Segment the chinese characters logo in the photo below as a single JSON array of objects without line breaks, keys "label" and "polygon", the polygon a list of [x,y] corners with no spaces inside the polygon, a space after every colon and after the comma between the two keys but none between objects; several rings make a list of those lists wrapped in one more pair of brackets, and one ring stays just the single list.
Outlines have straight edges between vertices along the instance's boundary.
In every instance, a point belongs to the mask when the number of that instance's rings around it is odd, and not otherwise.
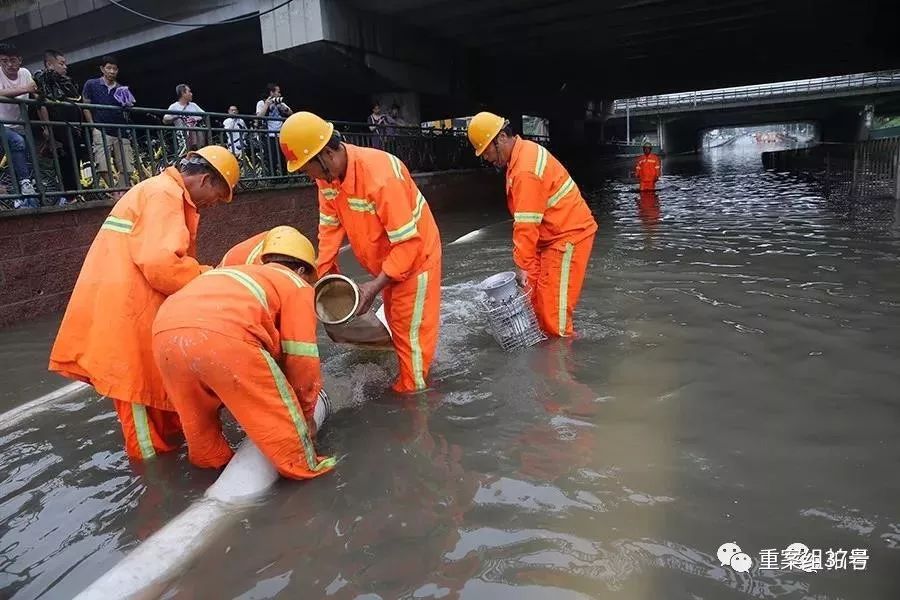
[{"label": "chinese characters logo", "polygon": [[[865,570],[869,559],[868,549],[855,548],[848,551],[842,548],[823,550],[819,548],[811,549],[803,543],[795,542],[783,549],[766,548],[759,551],[758,570],[763,571],[768,570],[799,571],[807,573],[814,573],[824,570]],[[753,559],[734,542],[726,542],[717,549],[717,558],[722,566],[728,566],[738,573],[748,573],[753,565]]]}]

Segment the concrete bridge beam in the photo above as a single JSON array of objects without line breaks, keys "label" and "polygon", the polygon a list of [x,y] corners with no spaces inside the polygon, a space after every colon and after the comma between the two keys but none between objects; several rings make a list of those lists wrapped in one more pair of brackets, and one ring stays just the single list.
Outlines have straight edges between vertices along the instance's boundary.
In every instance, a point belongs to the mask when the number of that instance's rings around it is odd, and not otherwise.
[{"label": "concrete bridge beam", "polygon": [[[305,68],[328,70],[344,79],[344,83],[363,89],[374,95],[400,91],[448,97],[465,94],[468,86],[460,67],[462,61],[459,49],[441,43],[421,32],[380,15],[364,12],[348,4],[323,0],[296,0],[286,6],[260,17],[260,27],[264,53],[277,55],[289,61],[302,63]],[[273,7],[281,0],[259,0],[260,11]],[[350,71],[340,68],[330,69],[331,61],[343,62]]]}]

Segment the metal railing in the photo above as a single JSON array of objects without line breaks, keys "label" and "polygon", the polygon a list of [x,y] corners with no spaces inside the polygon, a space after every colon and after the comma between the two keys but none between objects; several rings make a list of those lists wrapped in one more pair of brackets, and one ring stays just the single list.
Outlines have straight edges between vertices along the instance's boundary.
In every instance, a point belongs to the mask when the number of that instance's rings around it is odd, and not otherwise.
[{"label": "metal railing", "polygon": [[642,112],[670,109],[699,107],[726,103],[785,97],[817,95],[851,90],[893,88],[900,89],[900,70],[877,72],[811,79],[779,83],[765,84],[649,96],[615,100],[613,106],[615,113]]},{"label": "metal railing", "polygon": [[[134,107],[121,109],[104,105],[4,99],[0,102],[17,104],[19,118],[0,121],[0,209],[38,209],[77,202],[85,203],[108,202],[139,181],[155,175],[184,156],[190,150],[208,144],[219,144],[232,150],[238,157],[241,169],[240,190],[296,185],[307,181],[303,175],[288,173],[274,132],[269,123],[285,119],[210,112],[171,112],[165,109]],[[412,172],[434,171],[476,167],[482,163],[473,155],[464,131],[387,125],[371,129],[367,123],[333,121],[335,126],[348,143],[382,149],[399,157]],[[123,123],[88,122],[84,110],[122,111]],[[162,124],[162,117],[171,113],[177,119],[173,125]],[[49,110],[48,119],[38,117],[41,106]],[[229,118],[241,120],[234,122],[224,123]]]},{"label": "metal railing", "polygon": [[874,198],[892,198],[900,201],[900,137],[869,140],[855,143],[832,143],[804,148],[763,153],[763,163],[768,168],[806,173],[821,180],[826,197],[851,199]]}]

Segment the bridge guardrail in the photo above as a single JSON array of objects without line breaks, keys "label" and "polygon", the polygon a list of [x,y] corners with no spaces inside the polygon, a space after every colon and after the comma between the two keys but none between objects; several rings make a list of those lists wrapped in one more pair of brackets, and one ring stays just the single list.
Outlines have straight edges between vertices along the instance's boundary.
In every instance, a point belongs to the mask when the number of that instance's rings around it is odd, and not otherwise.
[{"label": "bridge guardrail", "polygon": [[900,71],[883,71],[878,72],[819,78],[785,83],[748,86],[649,96],[615,100],[613,104],[614,113],[623,113],[627,111],[641,111],[720,104],[728,102],[766,98],[802,96],[835,91],[870,88],[875,89],[892,87],[900,89]]},{"label": "bridge guardrail", "polygon": [[[84,116],[84,110],[111,108],[103,105],[0,98],[0,102],[15,103],[19,109],[19,119],[0,120],[0,126],[13,128],[15,136],[0,131],[0,211],[16,208],[43,208],[76,201],[90,204],[108,201],[137,182],[152,176],[181,158],[191,149],[212,143],[231,148],[238,157],[241,168],[240,190],[296,185],[307,181],[303,175],[288,173],[275,135],[269,128],[269,122],[285,119],[211,112],[178,112],[175,126],[162,124],[162,117],[171,112],[165,109],[138,107],[123,108],[126,124],[91,123]],[[464,131],[434,128],[385,125],[373,128],[368,123],[332,121],[348,143],[382,149],[400,157],[412,173],[477,167],[484,164],[474,156]],[[228,118],[242,119],[244,127],[228,128],[222,123]],[[15,172],[24,154],[27,176],[21,177]],[[41,119],[38,110],[43,107],[51,111],[48,119]],[[34,191],[20,184],[20,179],[27,179]]]}]

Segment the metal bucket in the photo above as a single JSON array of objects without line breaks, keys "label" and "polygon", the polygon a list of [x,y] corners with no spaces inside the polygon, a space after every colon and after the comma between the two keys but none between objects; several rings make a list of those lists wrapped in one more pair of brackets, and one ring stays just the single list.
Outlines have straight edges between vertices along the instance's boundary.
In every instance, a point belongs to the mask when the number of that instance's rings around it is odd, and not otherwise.
[{"label": "metal bucket", "polygon": [[488,297],[493,302],[500,303],[511,300],[517,296],[519,292],[516,280],[516,273],[509,271],[495,274],[489,277],[482,282],[479,287]]},{"label": "metal bucket", "polygon": [[315,307],[318,319],[327,325],[336,325],[346,323],[353,318],[358,308],[360,300],[359,288],[353,281],[344,275],[332,274],[321,278],[314,286],[315,298]]},{"label": "metal bucket", "polygon": [[540,328],[531,303],[530,291],[518,286],[514,272],[502,272],[485,279],[478,288],[486,295],[480,306],[487,321],[489,330],[502,349],[509,352],[529,347],[547,339]]}]

